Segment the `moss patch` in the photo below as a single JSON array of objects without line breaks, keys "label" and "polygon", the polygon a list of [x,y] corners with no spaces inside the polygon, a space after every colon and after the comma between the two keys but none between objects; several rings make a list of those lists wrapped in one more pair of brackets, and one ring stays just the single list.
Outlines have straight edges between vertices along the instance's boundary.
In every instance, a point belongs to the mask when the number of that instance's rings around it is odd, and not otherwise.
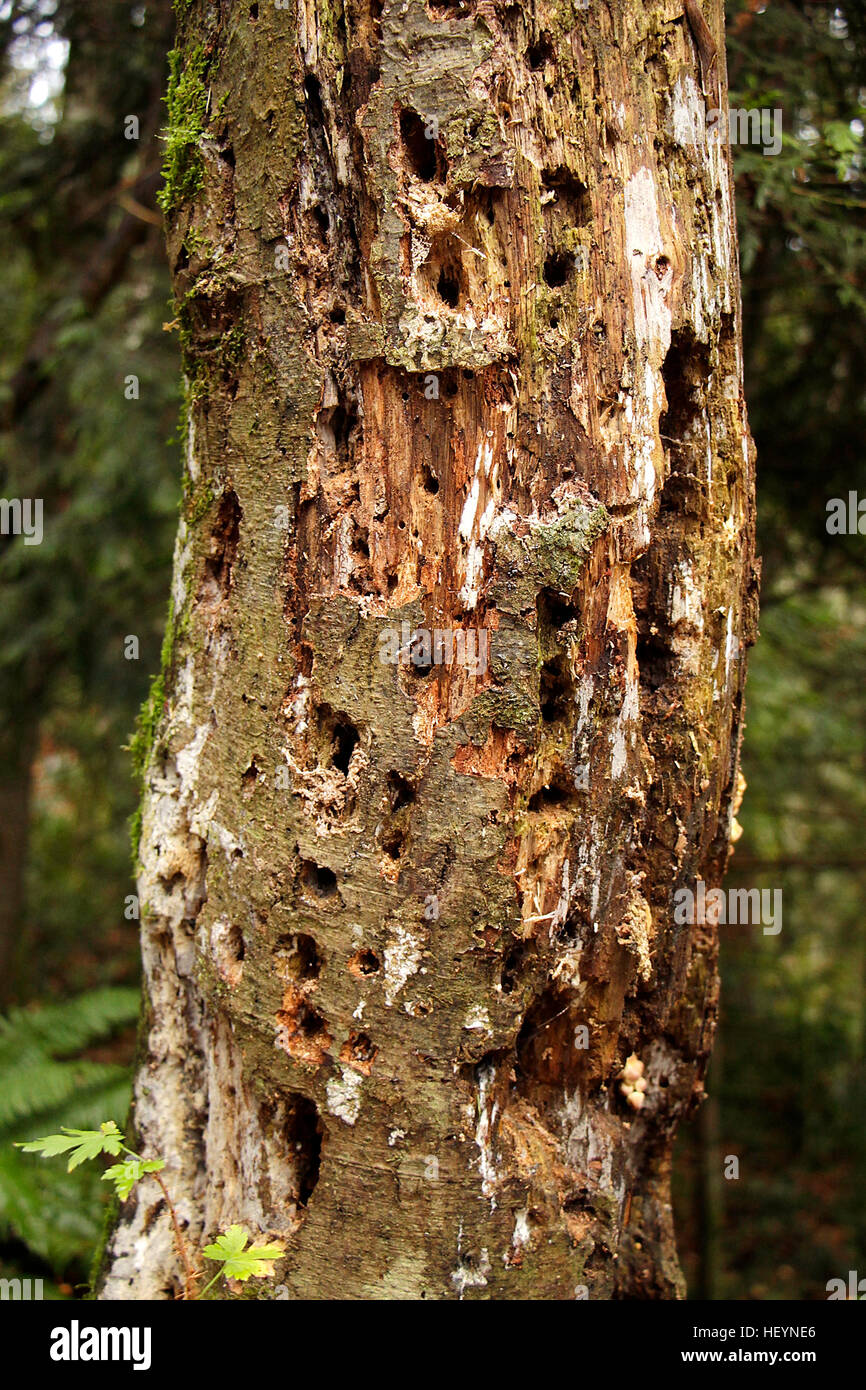
[{"label": "moss patch", "polygon": [[158,195],[159,204],[166,215],[201,188],[203,176],[202,159],[198,143],[206,123],[208,91],[205,79],[208,62],[203,46],[199,45],[189,50],[175,49],[169,54],[169,78],[166,102],[168,113],[168,122],[163,134],[165,149],[163,168],[164,185]]},{"label": "moss patch", "polygon": [[130,820],[130,837],[134,873],[138,871],[139,852],[142,824],[142,804],[145,791],[145,777],[158,729],[165,712],[167,701],[167,682],[176,644],[188,621],[188,613],[178,617],[171,600],[161,654],[160,672],[153,679],[148,696],[139,712],[135,731],[128,746],[132,761],[133,774],[139,789],[139,803]]}]

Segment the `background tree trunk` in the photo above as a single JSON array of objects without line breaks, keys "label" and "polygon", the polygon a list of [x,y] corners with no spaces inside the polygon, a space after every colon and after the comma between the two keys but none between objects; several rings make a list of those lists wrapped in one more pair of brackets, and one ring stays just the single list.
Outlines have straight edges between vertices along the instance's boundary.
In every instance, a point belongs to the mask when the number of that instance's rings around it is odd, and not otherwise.
[{"label": "background tree trunk", "polygon": [[[672,893],[698,876],[716,885],[726,864],[736,788],[745,646],[754,636],[753,463],[742,395],[736,244],[728,150],[707,142],[698,50],[679,1],[606,5],[307,4],[190,5],[179,35],[184,75],[169,92],[168,242],[189,384],[186,502],[176,553],[171,641],[148,715],[140,884],[147,1007],[133,1118],[140,1148],[168,1158],[167,1180],[194,1246],[233,1221],[288,1239],[278,1278],[293,1297],[680,1297],[669,1195],[674,1125],[699,1094],[717,1007],[713,929],[673,924]],[[171,1296],[182,1282],[167,1214],[143,1184],[123,1208],[107,1247],[99,1291],[104,1298]],[[488,666],[382,660],[403,621],[409,629],[488,632]],[[649,1082],[643,1109],[631,1109],[616,1077],[633,1053]],[[722,5],[714,0],[703,11],[721,51]]]},{"label": "background tree trunk", "polygon": [[24,886],[26,866],[32,767],[37,741],[37,729],[30,724],[18,728],[16,739],[3,739],[5,756],[0,774],[0,1008],[5,1008],[14,996],[16,958],[21,939],[24,913]]}]

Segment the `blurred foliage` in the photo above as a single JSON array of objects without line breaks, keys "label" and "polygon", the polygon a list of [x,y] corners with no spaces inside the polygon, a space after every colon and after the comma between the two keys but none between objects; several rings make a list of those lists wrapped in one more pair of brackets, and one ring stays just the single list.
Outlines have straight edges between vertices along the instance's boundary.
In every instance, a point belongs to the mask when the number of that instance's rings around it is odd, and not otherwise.
[{"label": "blurred foliage", "polygon": [[[137,977],[137,938],[122,909],[130,884],[125,823],[136,799],[124,746],[158,660],[180,471],[173,434],[179,376],[176,346],[162,328],[169,288],[155,212],[171,25],[170,0],[2,0],[0,10],[0,304],[5,329],[0,384],[0,495],[45,498],[45,540],[38,548],[0,537],[0,751],[23,747],[33,768],[27,875],[11,983],[19,1001],[87,990],[85,998],[11,1014],[0,1027],[0,1064],[11,1079],[0,1119],[0,1256],[5,1270],[83,1279],[100,1212],[85,1171],[49,1175],[8,1148],[4,1138],[22,1135],[13,1110],[27,1096],[26,1131],[97,1123],[104,1113],[122,1114],[129,1036],[92,1045],[135,1013],[132,993],[104,988]],[[778,938],[753,929],[722,929],[722,1025],[708,1084],[711,1101],[682,1136],[677,1155],[676,1202],[682,1254],[693,1294],[729,1298],[824,1298],[826,1280],[866,1266],[866,1218],[857,1197],[866,1176],[863,864],[860,841],[866,802],[866,564],[863,538],[828,536],[826,501],[866,485],[863,472],[866,360],[866,192],[863,166],[866,12],[862,3],[732,0],[727,7],[730,105],[783,111],[784,143],[778,157],[741,145],[734,149],[743,281],[747,397],[759,456],[759,537],[765,575],[761,640],[751,656],[744,769],[749,785],[730,885],[783,888],[784,926]],[[141,140],[122,139],[128,112],[141,117]],[[123,660],[123,637],[140,637],[140,661]],[[132,371],[140,378],[140,400],[126,400],[123,380]],[[726,1154],[740,1157],[739,1180],[721,1178]]]},{"label": "blurred foliage", "polygon": [[0,1021],[0,1072],[4,1081],[0,1097],[0,1240],[6,1249],[5,1271],[21,1246],[43,1263],[41,1267],[26,1269],[35,1276],[85,1268],[99,1234],[105,1191],[98,1172],[86,1167],[67,1173],[53,1165],[48,1168],[14,1148],[13,1144],[65,1126],[97,1128],[106,1113],[126,1114],[130,1098],[129,1066],[80,1055],[134,1023],[141,1003],[138,989],[101,988],[60,1003],[33,1009],[14,1009]]},{"label": "blurred foliage", "polygon": [[[4,326],[0,375],[0,495],[44,499],[44,540],[28,548],[20,537],[0,537],[0,795],[17,773],[30,779],[32,794],[24,885],[14,882],[15,837],[0,825],[0,929],[14,940],[0,943],[0,994],[20,1001],[88,992],[32,1014],[14,1010],[0,1025],[0,1262],[3,1268],[80,1284],[86,1277],[106,1194],[93,1174],[47,1172],[9,1148],[9,1140],[66,1124],[83,1127],[126,1109],[133,1038],[128,1025],[138,1013],[138,989],[110,990],[104,986],[138,981],[137,923],[124,917],[124,899],[132,892],[127,825],[137,800],[125,748],[160,653],[180,488],[175,432],[180,400],[177,343],[165,330],[170,290],[156,201],[162,152],[158,138],[172,25],[170,0],[138,5],[111,0],[19,0],[0,5],[0,309]],[[104,1039],[99,1060],[74,1058],[76,1050]],[[139,116],[139,140],[123,138],[128,114]],[[124,638],[139,637],[139,659],[124,659]],[[21,912],[2,911],[22,886]],[[138,399],[127,387],[131,373],[139,379]]]},{"label": "blurred foliage", "polygon": [[745,362],[750,419],[759,448],[760,536],[767,584],[800,583],[807,577],[846,584],[866,570],[861,539],[827,537],[825,499],[846,494],[862,477],[866,406],[862,383],[866,377],[866,193],[863,134],[866,117],[866,19],[863,5],[739,2],[728,5],[728,59],[731,107],[781,109],[784,135],[782,154],[768,158],[759,147],[734,146],[743,289]]},{"label": "blurred foliage", "polygon": [[[159,130],[171,23],[169,0],[147,6],[77,0],[24,0],[0,10],[0,248],[8,272],[0,283],[0,309],[6,330],[0,372],[0,495],[44,499],[44,540],[29,548],[20,537],[0,537],[0,751],[36,747],[25,904],[11,955],[17,997],[112,978],[135,978],[136,938],[121,913],[130,868],[124,826],[136,803],[124,748],[160,653],[179,489],[179,461],[172,437],[180,408],[177,346],[163,328],[170,291],[155,197],[161,158]],[[48,91],[51,75],[46,53],[61,65],[54,73],[53,121],[29,101],[23,75],[38,74]],[[140,117],[140,140],[123,138],[127,113]],[[124,660],[124,637],[139,637],[139,660]],[[138,377],[138,399],[128,399],[127,377]],[[0,891],[8,888],[0,861]]]},{"label": "blurred foliage", "polygon": [[[722,928],[722,1003],[719,1041],[707,1084],[714,1108],[717,1133],[708,1137],[701,1119],[690,1126],[678,1146],[680,1237],[692,1291],[727,1298],[824,1299],[826,1282],[866,1263],[866,1216],[861,1199],[866,1173],[866,943],[863,928],[866,863],[862,855],[862,828],[866,821],[866,736],[863,693],[866,682],[866,607],[832,590],[799,595],[768,608],[750,665],[744,770],[749,786],[741,815],[744,832],[732,860],[728,885],[782,890],[783,926],[779,936],[764,936],[759,928]],[[739,1179],[719,1182],[719,1213],[701,1212],[700,1164],[710,1163],[721,1180],[727,1154],[740,1157]],[[719,1221],[718,1268],[706,1269],[705,1222]]]}]

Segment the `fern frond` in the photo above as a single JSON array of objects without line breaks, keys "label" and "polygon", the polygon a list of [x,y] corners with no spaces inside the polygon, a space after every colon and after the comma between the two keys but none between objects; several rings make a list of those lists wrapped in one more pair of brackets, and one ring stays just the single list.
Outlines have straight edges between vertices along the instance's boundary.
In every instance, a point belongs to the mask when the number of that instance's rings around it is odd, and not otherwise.
[{"label": "fern frond", "polygon": [[135,1021],[141,1000],[137,990],[125,987],[106,987],[90,991],[58,1003],[43,1004],[38,1009],[16,1008],[0,1019],[0,1064],[11,1065],[36,1051],[56,1058],[70,1055],[104,1038],[121,1027]]},{"label": "fern frond", "polygon": [[14,1125],[17,1132],[24,1120],[34,1119],[48,1110],[55,1110],[66,1102],[71,1102],[81,1090],[103,1089],[120,1078],[124,1073],[123,1069],[113,1065],[84,1062],[60,1062],[44,1057],[6,1073],[0,1096],[0,1136]]},{"label": "fern frond", "polygon": [[130,1076],[123,1066],[94,1062],[72,1055],[136,1020],[139,1006],[138,990],[108,987],[34,1009],[16,1009],[0,1020],[0,1069],[4,1078],[0,1095],[0,1240],[15,1237],[60,1275],[86,1261],[98,1238],[107,1195],[96,1164],[65,1173],[62,1165],[45,1165],[13,1148],[11,1143],[65,1128],[97,1128],[108,1116],[124,1122],[129,1102]]}]

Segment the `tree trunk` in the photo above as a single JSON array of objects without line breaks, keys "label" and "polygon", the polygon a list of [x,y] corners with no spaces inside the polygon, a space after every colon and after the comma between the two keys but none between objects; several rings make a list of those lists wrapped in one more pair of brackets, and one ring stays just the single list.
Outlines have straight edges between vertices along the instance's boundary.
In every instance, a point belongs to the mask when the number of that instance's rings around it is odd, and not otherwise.
[{"label": "tree trunk", "polygon": [[[597,1298],[682,1296],[668,1189],[674,1127],[700,1093],[718,1002],[714,929],[674,924],[671,895],[698,877],[717,885],[727,861],[738,770],[745,646],[754,635],[753,456],[743,403],[735,226],[728,149],[707,141],[698,47],[679,0],[612,6],[354,2],[345,10],[309,0],[297,7],[191,4],[179,35],[186,75],[169,92],[169,246],[189,388],[186,502],[176,552],[171,643],[149,710],[139,875],[148,1006],[133,1118],[141,1150],[167,1158],[166,1179],[194,1249],[233,1221],[288,1242],[276,1275],[292,1298]],[[170,1297],[182,1284],[168,1214],[143,1183],[122,1210],[106,1250],[99,1290],[104,1298]],[[704,0],[724,88],[721,2]],[[618,1076],[632,1054],[648,1083],[643,1104]]]},{"label": "tree trunk", "polygon": [[0,773],[0,1009],[5,1009],[15,997],[17,955],[21,941],[25,898],[24,887],[27,855],[32,767],[37,741],[37,729],[24,721],[17,726],[15,739],[7,737],[4,741],[4,756]]}]

